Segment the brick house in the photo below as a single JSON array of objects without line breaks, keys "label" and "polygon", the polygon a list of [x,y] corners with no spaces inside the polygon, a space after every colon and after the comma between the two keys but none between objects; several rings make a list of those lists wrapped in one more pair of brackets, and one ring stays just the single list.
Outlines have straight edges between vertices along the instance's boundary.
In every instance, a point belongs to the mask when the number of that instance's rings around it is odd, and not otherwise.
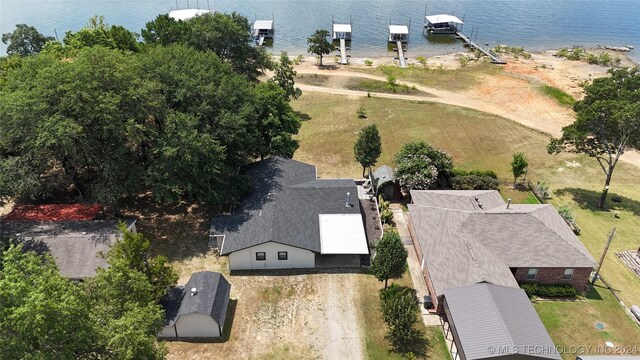
[{"label": "brick house", "polygon": [[589,278],[596,262],[554,208],[546,204],[506,204],[497,191],[450,191],[446,190],[418,191],[411,191],[413,203],[409,205],[408,226],[429,291],[432,296],[436,312],[442,312],[442,297],[445,289],[481,283],[489,283],[510,287],[519,287],[519,283],[531,282],[555,284],[560,283],[570,284],[580,291],[586,291]]}]

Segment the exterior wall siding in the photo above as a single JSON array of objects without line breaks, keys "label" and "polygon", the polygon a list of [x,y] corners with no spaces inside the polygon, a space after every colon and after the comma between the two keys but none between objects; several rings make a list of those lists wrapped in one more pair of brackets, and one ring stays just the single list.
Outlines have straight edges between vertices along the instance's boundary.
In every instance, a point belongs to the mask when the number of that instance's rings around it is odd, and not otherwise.
[{"label": "exterior wall siding", "polygon": [[176,338],[177,336],[175,327],[175,323],[174,325],[164,327],[161,331],[159,337],[164,338]]},{"label": "exterior wall siding", "polygon": [[520,283],[532,282],[548,284],[561,284],[565,283],[571,285],[579,291],[586,291],[591,273],[593,269],[591,268],[575,268],[572,278],[568,280],[561,279],[566,268],[554,267],[543,267],[538,268],[538,272],[535,280],[526,280],[529,268],[517,268],[515,276],[517,282]]},{"label": "exterior wall siding", "polygon": [[[315,254],[311,251],[295,247],[274,242],[269,242],[241,250],[229,254],[229,266],[230,270],[253,270],[276,269],[305,268],[315,268]],[[285,251],[288,253],[288,260],[278,260],[278,252]],[[256,260],[256,252],[264,252],[267,260],[261,261]]]},{"label": "exterior wall siding", "polygon": [[176,333],[179,338],[196,338],[200,337],[211,338],[222,337],[217,323],[209,315],[195,313],[191,314],[181,315],[176,322]]}]

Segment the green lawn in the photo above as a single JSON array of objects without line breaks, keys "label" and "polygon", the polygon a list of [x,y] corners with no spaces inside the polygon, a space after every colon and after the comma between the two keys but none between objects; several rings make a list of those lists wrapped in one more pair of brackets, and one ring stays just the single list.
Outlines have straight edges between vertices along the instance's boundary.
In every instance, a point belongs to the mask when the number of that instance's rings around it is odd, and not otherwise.
[{"label": "green lawn", "polygon": [[[292,103],[296,110],[308,115],[297,138],[300,142],[300,148],[295,155],[296,159],[317,165],[320,177],[359,177],[362,170],[353,158],[353,144],[361,128],[372,123],[377,125],[382,136],[383,151],[378,163],[392,165],[393,155],[404,142],[423,139],[450,153],[456,165],[464,169],[481,169],[494,170],[500,178],[511,178],[510,163],[514,152],[523,151],[529,160],[529,180],[548,182],[553,193],[550,203],[556,206],[567,205],[573,210],[577,223],[583,229],[580,238],[595,259],[599,258],[610,230],[614,225],[618,228],[601,273],[627,305],[640,304],[640,279],[620,262],[615,255],[616,251],[639,248],[640,184],[640,169],[623,163],[617,165],[609,194],[621,196],[622,204],[612,204],[610,211],[599,211],[594,207],[605,177],[594,160],[585,156],[572,154],[548,155],[545,149],[550,137],[505,119],[464,108],[426,102],[411,102],[391,99],[371,98],[354,98],[314,93],[308,93]],[[361,107],[367,111],[368,119],[356,119],[356,110]],[[513,202],[533,201],[525,192],[520,199]],[[619,218],[614,217],[614,211],[619,214]]]},{"label": "green lawn", "polygon": [[[585,348],[592,347],[592,353],[596,353],[598,346],[601,350],[607,340],[619,347],[630,347],[637,346],[640,341],[638,337],[638,326],[629,318],[625,316],[618,316],[620,308],[610,291],[603,287],[601,283],[596,283],[596,285],[587,296],[586,300],[573,302],[547,301],[537,302],[534,306],[545,326],[556,344],[565,349],[572,347],[581,346]],[[566,353],[562,354],[564,359],[575,359],[575,354]],[[605,327],[602,331],[595,328],[596,323],[603,323]]]},{"label": "green lawn", "polygon": [[[359,284],[360,287],[359,292],[360,296],[359,307],[364,325],[365,349],[366,359],[405,359],[402,355],[390,351],[390,344],[385,338],[387,328],[381,316],[379,304],[379,291],[383,286],[383,282],[366,281]],[[416,341],[416,348],[420,349],[416,358],[445,360],[450,358],[444,339],[444,335],[440,326],[430,327],[426,327],[420,317],[417,322],[416,328],[425,335],[422,341]],[[396,283],[401,286],[414,287],[408,270],[402,279],[395,281],[390,281],[390,283]]]}]

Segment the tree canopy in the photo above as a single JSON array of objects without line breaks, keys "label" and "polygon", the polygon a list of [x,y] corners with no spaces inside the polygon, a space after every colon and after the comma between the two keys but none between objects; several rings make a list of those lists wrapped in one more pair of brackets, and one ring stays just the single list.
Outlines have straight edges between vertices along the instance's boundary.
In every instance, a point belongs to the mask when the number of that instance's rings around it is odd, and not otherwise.
[{"label": "tree canopy", "polygon": [[299,88],[295,87],[295,77],[297,73],[293,68],[293,64],[286,52],[283,51],[280,56],[280,60],[275,64],[274,71],[274,76],[269,81],[277,84],[285,93],[287,100],[296,99],[301,96],[302,92]]},{"label": "tree canopy", "polygon": [[385,290],[387,286],[388,279],[397,279],[402,277],[407,268],[407,259],[408,253],[402,242],[400,237],[396,231],[386,231],[382,238],[377,244],[375,249],[376,253],[371,263],[370,272],[380,281],[385,281]]},{"label": "tree canopy", "polygon": [[238,170],[253,158],[273,155],[292,156],[298,146],[293,137],[300,127],[300,121],[288,102],[286,93],[275,84],[257,83],[234,71],[233,67],[210,51],[201,51],[187,45],[174,44],[167,46],[152,46],[138,53],[99,46],[83,46],[74,51],[72,62],[56,53],[45,53],[23,59],[15,66],[8,66],[0,82],[0,199],[12,198],[39,199],[61,190],[74,190],[80,199],[110,204],[125,196],[151,189],[158,201],[173,202],[183,199],[218,204],[234,202],[247,187]]},{"label": "tree canopy", "polygon": [[164,312],[158,301],[169,285],[174,285],[177,277],[164,257],[153,257],[149,255],[149,242],[143,235],[129,233],[121,226],[122,236],[106,255],[109,268],[98,269],[95,277],[82,282],[74,282],[61,276],[52,257],[28,251],[21,245],[10,245],[0,253],[0,330],[0,353],[10,359],[164,359],[167,350],[156,338],[164,323]]},{"label": "tree canopy", "polygon": [[358,137],[354,145],[354,155],[356,160],[363,168],[363,178],[365,175],[365,169],[375,165],[382,151],[382,146],[380,136],[376,124],[371,124],[360,130]]},{"label": "tree canopy", "polygon": [[53,37],[46,36],[38,32],[36,28],[25,24],[17,24],[14,32],[2,34],[2,42],[8,45],[7,50],[7,54],[11,55],[15,54],[21,56],[25,56],[38,53],[40,52],[48,41],[54,40]]},{"label": "tree canopy", "polygon": [[573,107],[576,114],[576,121],[572,124],[564,127],[562,137],[558,139],[552,139],[548,147],[549,153],[558,153],[564,151],[583,154],[596,159],[605,175],[605,183],[600,198],[598,206],[604,209],[613,172],[621,155],[628,149],[640,149],[640,69],[619,68],[609,70],[610,76],[596,79],[589,85],[585,89],[586,94],[583,100],[577,102]]},{"label": "tree canopy", "polygon": [[327,40],[327,38],[330,34],[328,30],[322,29],[318,29],[307,39],[308,47],[308,52],[318,55],[320,59],[320,66],[322,66],[323,56],[328,54],[335,50],[335,48],[332,43]]},{"label": "tree canopy", "polygon": [[415,189],[420,190],[429,189],[435,187],[445,187],[449,186],[453,173],[453,163],[451,157],[443,151],[435,148],[429,144],[423,141],[405,143],[395,157],[396,169],[396,176],[401,186],[407,190]]},{"label": "tree canopy", "polygon": [[252,46],[251,26],[247,18],[234,12],[230,14],[215,12],[216,13],[198,16],[185,21],[172,19],[167,15],[159,15],[155,20],[148,23],[142,31],[142,36],[146,43],[166,45],[173,44],[181,44],[190,46],[199,51],[210,51],[214,53],[223,61],[229,63],[235,72],[246,76],[251,80],[256,81],[259,76],[263,75],[264,71],[273,67],[270,57],[262,47]]}]

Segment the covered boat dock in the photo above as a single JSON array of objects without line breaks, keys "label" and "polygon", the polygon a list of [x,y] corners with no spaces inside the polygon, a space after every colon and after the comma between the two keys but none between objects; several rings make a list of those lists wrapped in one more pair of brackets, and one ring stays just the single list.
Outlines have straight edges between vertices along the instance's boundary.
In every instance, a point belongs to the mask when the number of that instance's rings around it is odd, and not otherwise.
[{"label": "covered boat dock", "polygon": [[442,14],[434,15],[425,16],[425,23],[424,27],[426,32],[436,34],[454,34],[462,29],[463,21],[457,17],[452,15]]},{"label": "covered boat dock", "polygon": [[270,20],[258,20],[254,21],[252,28],[254,37],[256,41],[259,46],[263,46],[265,39],[273,39],[274,33],[274,19]]},{"label": "covered boat dock", "polygon": [[333,23],[332,28],[332,36],[334,41],[339,41],[340,60],[340,64],[344,65],[348,64],[348,59],[347,50],[350,50],[347,46],[347,41],[351,42],[352,30],[352,24],[339,24]]}]

